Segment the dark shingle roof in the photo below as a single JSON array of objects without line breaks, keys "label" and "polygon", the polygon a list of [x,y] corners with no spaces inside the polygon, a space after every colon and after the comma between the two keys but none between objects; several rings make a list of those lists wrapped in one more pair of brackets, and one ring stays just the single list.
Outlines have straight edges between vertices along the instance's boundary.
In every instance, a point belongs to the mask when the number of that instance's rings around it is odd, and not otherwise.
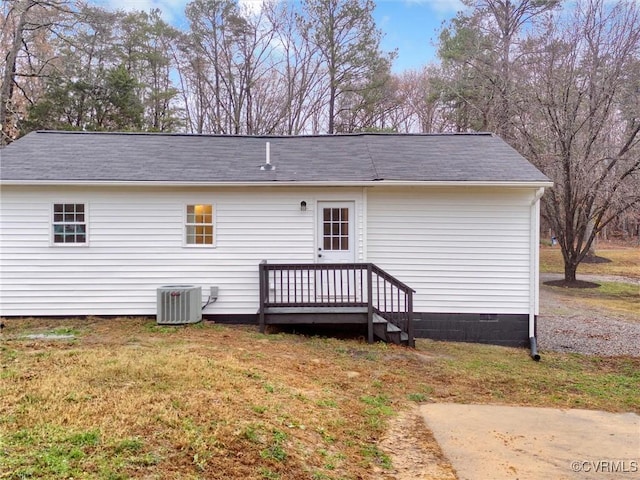
[{"label": "dark shingle roof", "polygon": [[[195,183],[254,182],[365,182],[387,180],[427,182],[548,182],[547,178],[524,158],[499,138],[489,134],[362,134],[326,136],[230,136],[132,133],[56,132],[32,132],[0,151],[0,177],[1,181],[88,182],[191,182]],[[260,166],[264,164],[266,142],[270,142],[272,171],[261,171]]]}]

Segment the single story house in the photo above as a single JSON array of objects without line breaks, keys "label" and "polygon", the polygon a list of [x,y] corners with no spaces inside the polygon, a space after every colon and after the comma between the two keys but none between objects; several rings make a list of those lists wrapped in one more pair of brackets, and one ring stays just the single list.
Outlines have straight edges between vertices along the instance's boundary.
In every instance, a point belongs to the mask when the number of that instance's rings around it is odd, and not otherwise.
[{"label": "single story house", "polygon": [[[355,278],[376,267],[378,279],[394,278],[410,297],[413,334],[420,337],[525,346],[534,334],[538,300],[539,199],[551,181],[502,140],[491,134],[361,134],[306,136],[247,136],[39,131],[28,134],[0,151],[0,314],[4,316],[68,316],[157,315],[159,289],[164,286],[191,285],[203,287],[198,299],[204,305],[213,290],[215,299],[204,308],[203,316],[222,322],[266,322],[279,318],[268,299],[283,287],[308,292],[318,287],[316,280],[326,274],[326,282],[364,296],[387,295],[387,286],[372,294],[373,276],[355,285]],[[281,269],[290,264],[305,266],[300,278]],[[323,295],[325,308],[339,296],[335,291]],[[328,322],[335,309],[317,310]],[[333,266],[331,272],[317,269],[324,264]]]}]

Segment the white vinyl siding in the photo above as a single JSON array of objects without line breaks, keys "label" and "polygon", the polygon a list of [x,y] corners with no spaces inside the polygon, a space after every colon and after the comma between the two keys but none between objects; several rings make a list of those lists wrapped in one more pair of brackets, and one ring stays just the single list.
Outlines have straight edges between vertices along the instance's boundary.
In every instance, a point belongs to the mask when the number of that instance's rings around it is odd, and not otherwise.
[{"label": "white vinyl siding", "polygon": [[[203,303],[211,286],[219,286],[219,299],[203,312],[213,314],[255,314],[258,308],[258,265],[263,259],[272,262],[315,262],[317,256],[315,207],[318,200],[356,201],[358,231],[362,230],[362,188],[329,189],[259,188],[184,188],[30,187],[2,186],[0,209],[0,314],[11,316],[78,315],[155,315],[157,287],[173,284],[191,284],[203,287]],[[71,198],[83,198],[90,207],[91,218],[88,224],[90,244],[83,248],[56,248],[50,241],[52,199],[58,199],[62,191]],[[186,205],[205,203],[213,204],[215,248],[191,248],[184,243]],[[307,201],[307,211],[301,211],[300,202]],[[362,249],[355,255],[362,260]]]},{"label": "white vinyl siding", "polygon": [[[374,262],[416,290],[414,309],[420,312],[463,313],[529,313],[530,295],[531,202],[534,189],[393,187],[297,188],[289,187],[229,188],[181,188],[33,187],[3,186],[0,195],[0,314],[23,316],[52,315],[155,315],[156,287],[174,284],[191,284],[202,287],[204,302],[211,286],[219,286],[219,299],[204,311],[210,314],[255,314],[258,308],[258,265],[261,261],[293,263],[318,261],[318,201],[355,202],[355,260]],[[52,203],[84,203],[91,212],[87,224],[89,244],[80,248],[61,248],[51,243]],[[214,248],[191,248],[185,244],[185,206],[205,203],[214,206]],[[299,206],[302,200],[308,205],[304,212]]]},{"label": "white vinyl siding", "polygon": [[414,311],[438,313],[493,313],[516,314],[528,313],[530,294],[530,204],[533,193],[532,189],[451,188],[407,188],[401,189],[373,188],[368,190],[367,199],[368,209],[367,258],[416,290]]}]

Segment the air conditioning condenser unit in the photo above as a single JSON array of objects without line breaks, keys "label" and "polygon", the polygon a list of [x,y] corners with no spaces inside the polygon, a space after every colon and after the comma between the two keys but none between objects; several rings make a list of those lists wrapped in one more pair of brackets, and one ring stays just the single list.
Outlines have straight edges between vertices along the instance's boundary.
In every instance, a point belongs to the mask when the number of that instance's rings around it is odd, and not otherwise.
[{"label": "air conditioning condenser unit", "polygon": [[202,320],[202,288],[191,285],[169,285],[157,288],[157,324],[168,325],[180,325],[184,324],[197,323]]}]

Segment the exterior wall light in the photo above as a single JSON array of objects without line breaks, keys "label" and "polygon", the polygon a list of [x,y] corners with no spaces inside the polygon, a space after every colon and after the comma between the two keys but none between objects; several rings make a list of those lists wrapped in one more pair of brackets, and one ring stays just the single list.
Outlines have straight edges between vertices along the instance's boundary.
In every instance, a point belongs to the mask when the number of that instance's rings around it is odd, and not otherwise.
[{"label": "exterior wall light", "polygon": [[304,200],[300,202],[300,209],[302,212],[306,211],[307,207],[307,204]]}]

